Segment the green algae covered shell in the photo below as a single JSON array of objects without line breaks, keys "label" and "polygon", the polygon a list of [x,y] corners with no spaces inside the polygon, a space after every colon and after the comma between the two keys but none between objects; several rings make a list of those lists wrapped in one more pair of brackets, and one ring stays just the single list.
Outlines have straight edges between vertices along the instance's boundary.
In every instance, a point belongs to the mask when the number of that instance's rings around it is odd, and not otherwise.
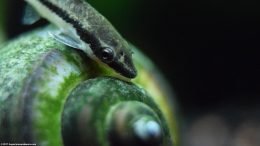
[{"label": "green algae covered shell", "polygon": [[51,28],[45,28],[21,36],[3,45],[0,50],[0,142],[15,143],[29,143],[44,146],[67,146],[78,145],[85,146],[89,145],[93,146],[140,145],[178,145],[178,130],[176,122],[176,116],[171,99],[172,95],[167,87],[169,87],[153,64],[141,53],[133,47],[135,53],[134,60],[138,70],[138,77],[131,82],[129,82],[119,79],[117,75],[108,68],[95,62],[90,59],[81,51],[67,47],[54,40],[48,33]]}]

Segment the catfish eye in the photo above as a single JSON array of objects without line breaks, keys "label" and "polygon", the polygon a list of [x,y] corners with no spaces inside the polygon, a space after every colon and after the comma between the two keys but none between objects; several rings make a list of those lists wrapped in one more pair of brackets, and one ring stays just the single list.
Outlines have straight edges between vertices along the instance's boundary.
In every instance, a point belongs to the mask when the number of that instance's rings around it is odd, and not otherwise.
[{"label": "catfish eye", "polygon": [[102,61],[106,62],[110,62],[114,60],[115,54],[114,50],[110,49],[112,48],[106,47],[102,49],[101,53],[101,57]]}]

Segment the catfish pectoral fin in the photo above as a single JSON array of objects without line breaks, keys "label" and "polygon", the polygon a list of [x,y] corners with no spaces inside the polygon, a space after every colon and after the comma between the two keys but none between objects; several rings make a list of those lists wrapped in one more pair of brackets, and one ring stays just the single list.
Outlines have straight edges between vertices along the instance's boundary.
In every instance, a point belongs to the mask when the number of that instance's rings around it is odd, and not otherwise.
[{"label": "catfish pectoral fin", "polygon": [[41,16],[32,8],[33,7],[27,4],[25,7],[24,11],[24,15],[21,21],[22,21],[22,24],[27,25],[31,25],[35,23],[41,19]]},{"label": "catfish pectoral fin", "polygon": [[82,49],[83,45],[82,47],[82,42],[76,38],[73,37],[73,35],[69,35],[61,31],[54,32],[50,31],[49,33],[53,38],[59,42],[60,42],[70,47],[78,49]]}]

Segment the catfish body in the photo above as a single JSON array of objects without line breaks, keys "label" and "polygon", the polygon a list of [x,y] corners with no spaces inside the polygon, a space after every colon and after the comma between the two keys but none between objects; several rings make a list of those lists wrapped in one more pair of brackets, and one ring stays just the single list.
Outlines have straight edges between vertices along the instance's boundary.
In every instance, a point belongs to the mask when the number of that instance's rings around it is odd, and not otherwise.
[{"label": "catfish body", "polygon": [[83,0],[25,0],[43,17],[55,25],[59,28],[58,32],[52,34],[54,38],[63,43],[74,48],[80,49],[84,51],[91,58],[98,62],[104,63],[124,77],[128,78],[132,78],[136,77],[137,73],[132,60],[132,52],[130,47],[124,39],[116,30],[107,19],[98,12],[89,4]]}]

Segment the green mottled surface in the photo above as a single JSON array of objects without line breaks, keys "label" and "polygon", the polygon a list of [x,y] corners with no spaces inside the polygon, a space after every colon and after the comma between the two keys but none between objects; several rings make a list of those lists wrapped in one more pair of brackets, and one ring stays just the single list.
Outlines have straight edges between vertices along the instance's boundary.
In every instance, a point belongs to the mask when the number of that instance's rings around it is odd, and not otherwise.
[{"label": "green mottled surface", "polygon": [[[163,146],[170,145],[171,138],[169,134],[168,128],[162,114],[152,99],[143,89],[138,87],[133,84],[129,84],[125,82],[111,78],[99,77],[101,78],[97,78],[85,81],[72,91],[65,106],[64,114],[63,119],[64,122],[63,127],[64,139],[66,143],[78,145],[86,145],[91,142],[94,145],[105,146],[109,145],[106,133],[108,128],[112,128],[106,125],[108,112],[115,106],[119,103],[129,103],[127,102],[139,103],[139,102],[144,104],[151,108],[157,115],[161,121],[163,129],[164,137]],[[147,116],[149,115],[140,111],[133,115],[137,117],[141,115]],[[130,124],[126,126],[130,126],[128,129],[132,129]],[[74,127],[70,125],[78,125]],[[134,110],[139,110],[137,109],[131,109]]]},{"label": "green mottled surface", "polygon": [[31,109],[33,112],[32,116],[33,122],[32,121],[33,127],[36,131],[32,134],[40,145],[48,145],[55,146],[62,145],[61,132],[60,134],[61,128],[60,130],[61,121],[60,117],[63,110],[63,106],[67,96],[70,92],[77,84],[86,79],[87,75],[85,68],[81,68],[77,64],[81,62],[79,57],[74,56],[76,58],[72,59],[72,58],[68,59],[72,52],[70,52],[69,56],[66,56],[60,52],[51,52],[45,57],[45,61],[40,64],[32,76],[30,86],[32,86],[36,89],[29,87],[27,91],[23,91],[30,94],[26,96],[34,97]]},{"label": "green mottled surface", "polygon": [[[49,36],[48,32],[51,28],[45,28],[21,36],[5,44],[0,47],[0,132],[0,139],[11,142],[31,142],[43,146],[62,146],[61,124],[61,116],[63,111],[63,107],[68,95],[73,96],[77,93],[70,95],[72,90],[81,83],[86,80],[100,76],[118,76],[105,66],[99,65],[91,60],[81,51],[66,47],[59,43]],[[178,133],[176,121],[176,115],[171,104],[171,98],[173,98],[168,89],[168,85],[163,79],[153,64],[141,53],[134,49],[134,60],[138,70],[138,77],[132,81],[140,87],[138,92],[130,92],[132,87],[138,88],[126,82],[118,82],[117,88],[111,88],[109,91],[103,90],[105,83],[110,87],[114,87],[113,78],[109,83],[101,78],[94,88],[89,89],[86,85],[82,90],[87,90],[92,94],[96,93],[106,95],[105,101],[97,100],[91,105],[94,109],[90,111],[85,107],[84,112],[93,112],[97,111],[96,115],[99,120],[84,127],[92,126],[97,128],[97,133],[101,134],[104,129],[100,124],[104,118],[106,113],[96,110],[101,107],[105,109],[109,107],[109,103],[114,102],[119,102],[124,99],[119,96],[110,101],[110,98],[118,93],[129,94],[128,100],[136,100],[134,96],[140,96],[137,101],[146,102],[145,98],[139,95],[141,92],[147,94],[155,103],[154,107],[158,107],[161,112],[161,117],[166,119],[165,124],[169,126],[170,138],[174,143],[178,143]],[[81,102],[78,102],[73,106],[80,107]],[[102,137],[97,138],[104,143],[106,143]],[[95,137],[95,132],[89,134]],[[85,116],[80,118],[84,118],[78,121],[84,121]],[[84,128],[80,129],[84,132]]]},{"label": "green mottled surface", "polygon": [[65,49],[58,43],[45,36],[48,34],[35,34],[35,33],[31,35],[26,37],[25,36],[21,37],[2,46],[0,50],[0,74],[1,78],[0,83],[1,88],[0,89],[0,95],[1,93],[0,101],[4,101],[10,96],[17,96],[21,88],[24,81],[28,74],[37,64],[42,57],[50,50],[56,48]]},{"label": "green mottled surface", "polygon": [[[60,124],[60,116],[66,96],[70,91],[74,87],[80,82],[88,77],[91,73],[90,71],[87,73],[88,68],[91,68],[91,62],[88,67],[84,63],[89,60],[81,56],[81,53],[76,50],[68,48],[52,39],[47,32],[44,30],[32,33],[28,35],[24,35],[4,45],[0,50],[0,96],[0,122],[2,122],[0,129],[7,129],[4,131],[0,132],[0,136],[5,137],[11,137],[9,141],[23,141],[23,136],[31,135],[32,141],[36,141],[41,145],[51,145],[56,146],[61,145]],[[23,129],[30,129],[31,131],[23,135]],[[24,119],[25,115],[30,115],[28,119]],[[8,125],[5,125],[3,121],[7,121]],[[22,121],[28,121],[26,124]]]}]

